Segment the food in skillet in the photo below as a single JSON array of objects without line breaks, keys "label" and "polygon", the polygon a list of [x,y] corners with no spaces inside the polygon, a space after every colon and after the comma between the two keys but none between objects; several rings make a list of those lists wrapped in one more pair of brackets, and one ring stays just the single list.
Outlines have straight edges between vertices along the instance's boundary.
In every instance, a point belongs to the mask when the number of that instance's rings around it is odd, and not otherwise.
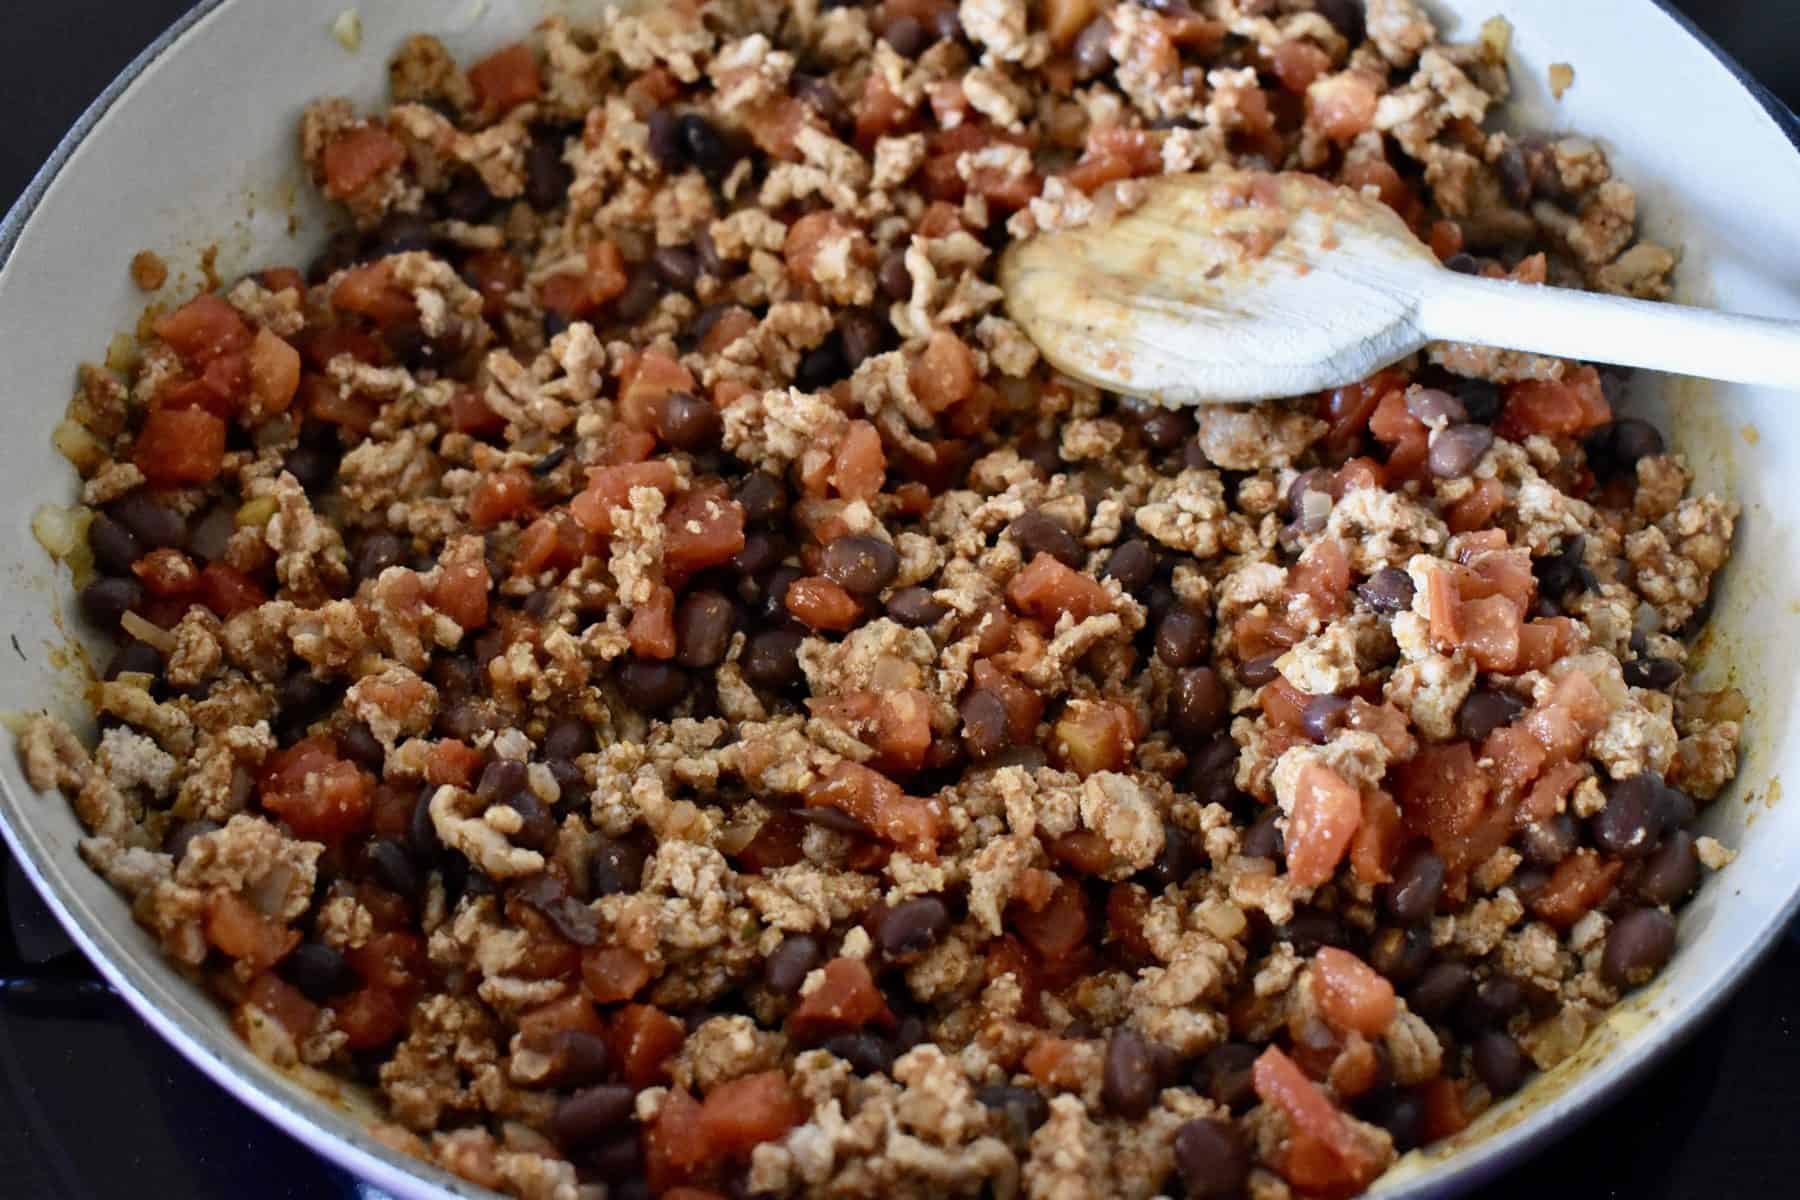
[{"label": "food in skillet", "polygon": [[1698,494],[1654,427],[1613,413],[1621,383],[1581,364],[1451,346],[1332,393],[1194,414],[1144,408],[1055,377],[998,309],[991,265],[1006,240],[1116,204],[1138,176],[1224,164],[1307,170],[1377,191],[1459,269],[1661,297],[1673,257],[1634,235],[1634,195],[1584,138],[1512,138],[1480,124],[1506,95],[1504,22],[1448,45],[1409,0],[1159,3],[888,0],[876,7],[680,2],[581,31],[558,22],[465,68],[427,36],[400,49],[385,114],[321,100],[298,131],[304,163],[345,221],[318,259],[161,302],[121,370],[87,366],[57,442],[83,473],[82,506],[38,525],[77,570],[82,613],[118,645],[93,693],[98,745],[43,716],[20,739],[31,780],[66,791],[91,834],[82,852],[272,1063],[365,1082],[384,1100],[386,1141],[513,1195],[1348,1195],[1573,1052],[1610,1004],[1670,958],[1676,908],[1730,852],[1687,827],[1734,775],[1742,697],[1690,687],[1683,665],[1730,541],[1735,504]]}]

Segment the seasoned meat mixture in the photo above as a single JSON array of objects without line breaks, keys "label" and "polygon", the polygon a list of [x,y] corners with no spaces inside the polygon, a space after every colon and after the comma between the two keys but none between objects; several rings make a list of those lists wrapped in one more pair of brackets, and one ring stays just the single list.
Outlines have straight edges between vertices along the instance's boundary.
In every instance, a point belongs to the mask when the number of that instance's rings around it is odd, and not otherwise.
[{"label": "seasoned meat mixture", "polygon": [[1132,178],[1230,164],[1311,171],[1381,195],[1457,270],[1660,297],[1673,257],[1634,235],[1634,194],[1587,139],[1515,137],[1483,127],[1507,91],[1505,22],[1449,45],[1411,0],[817,2],[676,0],[584,30],[557,19],[468,67],[423,35],[399,48],[384,113],[322,99],[296,130],[304,166],[344,219],[320,256],[153,309],[127,369],[86,368],[57,441],[85,477],[73,562],[84,617],[118,644],[92,694],[98,742],[45,715],[19,741],[32,782],[67,793],[90,834],[81,850],[264,1058],[358,1080],[384,1100],[384,1140],[483,1185],[534,1200],[644,1196],[1344,1197],[1572,1053],[1610,1005],[1670,959],[1675,909],[1730,852],[1688,825],[1734,776],[1743,698],[1690,687],[1683,666],[1732,536],[1734,503],[1688,492],[1689,471],[1648,423],[1613,414],[1623,381],[1568,362],[1448,345],[1332,393],[1196,413],[1156,410],[1055,376],[1002,311],[991,267],[1005,241],[1128,201]]}]

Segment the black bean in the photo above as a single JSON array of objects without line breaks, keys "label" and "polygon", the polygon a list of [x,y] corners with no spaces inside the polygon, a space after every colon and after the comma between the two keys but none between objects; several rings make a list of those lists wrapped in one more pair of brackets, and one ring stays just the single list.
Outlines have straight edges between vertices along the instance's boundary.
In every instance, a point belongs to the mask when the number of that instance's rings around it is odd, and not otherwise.
[{"label": "black bean", "polygon": [[124,613],[137,607],[143,601],[144,589],[134,578],[117,576],[99,576],[83,588],[78,597],[80,609],[87,620],[98,628],[105,630],[117,629]]},{"label": "black bean", "polygon": [[433,726],[441,736],[472,743],[486,732],[494,728],[496,723],[496,716],[490,704],[474,699],[461,699],[445,705],[440,711]]},{"label": "black bean", "polygon": [[595,1178],[606,1181],[606,1200],[651,1200],[651,1193],[643,1172],[643,1160],[641,1140],[637,1131],[627,1126],[627,1131],[611,1135],[584,1152],[583,1160]]},{"label": "black bean", "polygon": [[738,574],[736,591],[746,604],[760,605],[764,598],[759,577],[767,577],[791,550],[783,538],[766,530],[752,528],[746,532],[744,546],[730,561],[730,565]]},{"label": "black bean", "polygon": [[627,323],[634,323],[643,319],[655,308],[663,293],[664,289],[653,268],[647,264],[641,264],[632,268],[628,276],[625,290],[613,300],[613,310],[618,319]]},{"label": "black bean", "polygon": [[136,536],[121,523],[103,513],[96,513],[89,525],[87,536],[96,566],[102,574],[120,576],[129,575],[132,566],[145,552],[142,544]]},{"label": "black bean", "polygon": [[1219,733],[1206,740],[1190,753],[1185,779],[1186,786],[1202,804],[1215,803],[1228,806],[1236,794],[1235,774],[1239,748],[1228,734]]},{"label": "black bean", "polygon": [[1481,981],[1461,1005],[1461,1018],[1469,1028],[1480,1029],[1501,1027],[1526,1005],[1526,993],[1519,981],[1507,975],[1498,974]]},{"label": "black bean", "polygon": [[1457,397],[1442,389],[1425,387],[1416,387],[1409,390],[1406,396],[1406,408],[1413,417],[1426,424],[1433,425],[1441,420],[1450,425],[1457,425],[1468,421],[1468,411]]},{"label": "black bean", "polygon": [[848,115],[845,105],[828,78],[818,75],[797,72],[792,78],[791,89],[793,95],[808,105],[829,127],[840,127],[847,121]]},{"label": "black bean", "polygon": [[364,982],[340,951],[330,946],[316,941],[306,941],[295,948],[280,964],[278,974],[314,1003],[326,1004],[337,997],[359,989]]},{"label": "black bean", "polygon": [[690,112],[680,118],[679,131],[687,159],[710,179],[720,179],[730,170],[737,157],[714,125],[701,114]]},{"label": "black bean", "polygon": [[733,486],[733,496],[744,509],[745,520],[750,523],[767,523],[780,520],[787,513],[790,495],[782,481],[766,472],[754,471],[745,476]]},{"label": "black bean", "polygon": [[1521,829],[1519,847],[1526,861],[1536,866],[1551,867],[1560,862],[1579,845],[1579,832],[1572,817],[1566,813],[1554,813],[1544,820],[1529,822]]},{"label": "black bean", "polygon": [[524,763],[511,759],[497,758],[487,764],[477,782],[476,793],[479,798],[490,803],[505,799],[526,786],[527,769]]},{"label": "black bean", "polygon": [[623,1128],[633,1118],[635,1107],[635,1091],[626,1085],[600,1085],[581,1090],[563,1100],[555,1109],[551,1118],[551,1131],[557,1142],[565,1148],[583,1146],[597,1142]]},{"label": "black bean", "polygon": [[1481,743],[1494,731],[1509,724],[1523,712],[1526,706],[1522,700],[1510,693],[1487,689],[1477,689],[1470,692],[1458,709],[1456,725],[1459,736],[1475,743]]},{"label": "black bean", "polygon": [[1330,736],[1345,725],[1349,717],[1351,702],[1349,698],[1330,694],[1322,694],[1311,697],[1303,708],[1301,720],[1302,727],[1315,742],[1323,743],[1329,740]]},{"label": "black bean", "polygon": [[684,292],[691,290],[702,272],[698,254],[693,248],[682,246],[659,247],[652,255],[650,261],[660,281],[667,287],[675,291]]},{"label": "black bean", "polygon": [[1224,1042],[1207,1051],[1195,1069],[1193,1081],[1195,1088],[1220,1105],[1237,1112],[1247,1110],[1257,1102],[1252,1076],[1254,1063],[1260,1052],[1257,1047],[1241,1042]]},{"label": "black bean", "polygon": [[558,335],[566,331],[572,323],[569,317],[564,314],[552,309],[546,309],[542,318],[543,335],[546,341],[553,339]]},{"label": "black bean", "polygon": [[218,822],[202,818],[183,820],[172,826],[164,838],[163,849],[178,866],[182,861],[189,847],[196,838],[215,832],[222,827]]},{"label": "black bean", "polygon": [[852,310],[841,317],[838,328],[846,369],[853,374],[863,362],[879,353],[884,343],[884,326],[868,313],[860,310]]},{"label": "black bean", "polygon": [[1028,511],[1012,521],[1007,528],[1007,533],[1018,544],[1023,558],[1028,562],[1040,553],[1048,554],[1064,565],[1076,569],[1080,569],[1085,560],[1085,555],[1079,543],[1062,524],[1040,512]]},{"label": "black bean", "polygon": [[471,224],[481,223],[491,214],[495,206],[495,198],[479,175],[473,172],[462,172],[455,177],[438,200],[439,207],[447,218]]},{"label": "black bean", "polygon": [[1393,881],[1381,889],[1384,908],[1397,920],[1406,925],[1418,924],[1431,918],[1435,913],[1442,891],[1446,874],[1446,865],[1438,855],[1427,847],[1418,847],[1408,852],[1395,867]]},{"label": "black bean", "polygon": [[652,156],[666,172],[677,172],[686,165],[686,151],[679,120],[673,112],[665,108],[657,108],[647,119],[647,138],[648,148]]},{"label": "black bean", "polygon": [[1155,639],[1155,649],[1158,658],[1168,666],[1179,669],[1191,666],[1206,654],[1210,638],[1207,616],[1202,612],[1181,603],[1170,609],[1157,625]]},{"label": "black bean", "polygon": [[[1310,531],[1322,528],[1330,508],[1329,495],[1330,473],[1321,468],[1312,468],[1298,474],[1289,486],[1285,499],[1286,509],[1289,520]],[[1327,503],[1313,507],[1309,517],[1309,507],[1305,499],[1309,493],[1317,493],[1326,498]]]},{"label": "black bean", "polygon": [[910,297],[912,290],[912,280],[904,258],[905,252],[904,248],[894,251],[884,258],[878,270],[878,281],[883,294],[893,300],[905,300]]},{"label": "black bean", "polygon": [[684,595],[675,613],[676,661],[685,667],[696,668],[714,667],[724,660],[735,626],[735,609],[730,600],[720,593],[708,590],[697,590]]},{"label": "black bean", "polygon": [[422,785],[409,820],[406,838],[408,848],[419,861],[429,863],[437,857],[442,847],[429,809],[430,801],[438,788],[428,783]]},{"label": "black bean", "polygon": [[1339,915],[1320,909],[1309,908],[1296,911],[1294,915],[1278,932],[1280,937],[1292,945],[1296,953],[1303,957],[1310,957],[1322,946],[1347,948],[1350,941],[1350,932]]},{"label": "black bean", "polygon": [[782,689],[798,683],[803,679],[797,655],[803,637],[797,631],[783,629],[761,631],[749,639],[741,663],[744,676],[754,686],[772,690]]},{"label": "black bean", "polygon": [[1504,194],[1513,206],[1523,208],[1531,202],[1533,190],[1530,173],[1525,163],[1523,154],[1517,142],[1508,140],[1495,162]]},{"label": "black bean", "polygon": [[1152,582],[1156,567],[1155,555],[1147,542],[1139,538],[1132,538],[1121,544],[1111,552],[1102,571],[1102,577],[1116,579],[1125,593],[1137,596]]},{"label": "black bean", "polygon": [[1654,786],[1652,790],[1651,814],[1659,841],[1668,834],[1683,827],[1694,819],[1697,809],[1694,800],[1684,792],[1668,784],[1655,774],[1646,772]]},{"label": "black bean", "polygon": [[435,243],[430,220],[419,214],[393,211],[384,216],[375,229],[373,255],[379,257],[410,252],[429,252]]},{"label": "black bean", "polygon": [[1159,893],[1172,886],[1178,886],[1190,877],[1199,864],[1192,841],[1183,829],[1165,821],[1163,846],[1155,861],[1140,873],[1141,881],[1153,892]]},{"label": "black bean", "polygon": [[315,495],[330,485],[336,473],[337,463],[335,456],[321,446],[301,445],[289,452],[283,459],[283,470],[290,474],[309,495]]},{"label": "black bean", "polygon": [[365,537],[359,545],[354,561],[354,575],[359,582],[375,579],[386,569],[404,564],[407,560],[407,546],[396,534],[385,532],[376,532]]},{"label": "black bean", "polygon": [[1164,454],[1177,448],[1194,434],[1194,420],[1188,413],[1157,408],[1142,419],[1139,427],[1146,444],[1153,450]]},{"label": "black bean", "polygon": [[1517,1042],[1505,1032],[1491,1031],[1479,1035],[1470,1046],[1471,1064],[1477,1076],[1494,1096],[1507,1096],[1518,1090],[1524,1082],[1528,1072],[1527,1062]]},{"label": "black bean", "polygon": [[1641,458],[1663,454],[1666,447],[1661,434],[1652,424],[1637,418],[1622,418],[1588,435],[1584,442],[1590,464],[1600,478],[1612,478],[1622,475],[1635,475],[1637,463]]},{"label": "black bean", "polygon": [[790,934],[769,954],[764,964],[764,980],[771,990],[783,996],[793,996],[797,994],[807,975],[823,962],[823,952],[818,939],[811,934]]},{"label": "black bean", "polygon": [[1454,385],[1456,395],[1463,405],[1470,422],[1490,425],[1499,415],[1504,406],[1504,395],[1499,386],[1486,380],[1470,379],[1458,379]]},{"label": "black bean", "polygon": [[1642,657],[1629,660],[1622,665],[1623,680],[1630,686],[1662,691],[1668,690],[1683,677],[1683,667],[1674,660],[1661,657]]},{"label": "black bean", "polygon": [[1432,952],[1429,929],[1426,925],[1410,925],[1404,928],[1391,927],[1383,928],[1372,941],[1368,961],[1379,973],[1396,983],[1406,985],[1419,977],[1429,964]]},{"label": "black bean", "polygon": [[1617,782],[1612,786],[1604,808],[1589,820],[1589,832],[1595,844],[1604,851],[1622,858],[1633,859],[1648,857],[1656,847],[1659,835],[1657,805],[1660,783],[1646,772]]},{"label": "black bean", "polygon": [[1677,829],[1666,837],[1662,845],[1646,862],[1636,884],[1637,895],[1652,905],[1674,905],[1692,893],[1699,883],[1700,869],[1693,836],[1684,830]]},{"label": "black bean", "polygon": [[1001,697],[991,689],[979,688],[970,692],[959,705],[963,744],[970,756],[978,761],[992,758],[1011,745],[1007,709]]},{"label": "black bean", "polygon": [[1271,806],[1261,814],[1245,833],[1241,843],[1241,851],[1245,856],[1274,860],[1283,858],[1285,852],[1284,837],[1277,823],[1282,814],[1279,809]]},{"label": "black bean", "polygon": [[556,809],[559,819],[577,811],[584,811],[590,790],[585,777],[577,766],[569,760],[552,758],[545,765],[558,786],[559,794]]},{"label": "black bean", "polygon": [[1251,1159],[1243,1140],[1228,1122],[1203,1118],[1186,1122],[1175,1132],[1174,1151],[1176,1167],[1188,1200],[1225,1200],[1242,1194],[1249,1177]]},{"label": "black bean", "polygon": [[1620,988],[1637,986],[1648,980],[1667,962],[1673,951],[1676,934],[1674,918],[1659,909],[1641,908],[1619,916],[1608,933],[1602,957],[1601,975],[1608,983]]},{"label": "black bean", "polygon": [[510,836],[511,840],[525,848],[542,851],[548,849],[555,837],[557,827],[555,819],[541,799],[529,789],[523,789],[513,794],[504,802],[522,816],[521,828]]},{"label": "black bean", "polygon": [[794,377],[794,386],[802,391],[819,391],[847,377],[849,370],[841,334],[834,330],[825,340],[802,356]]},{"label": "black bean", "polygon": [[1380,569],[1365,582],[1356,588],[1357,596],[1374,611],[1384,614],[1393,614],[1409,610],[1412,606],[1415,592],[1415,586],[1409,574],[1400,568],[1388,566]]},{"label": "black bean", "polygon": [[696,452],[717,448],[722,431],[722,419],[718,409],[709,401],[685,391],[672,391],[663,397],[657,406],[655,417],[656,434],[666,443],[677,450]]},{"label": "black bean", "polygon": [[154,647],[134,638],[119,647],[108,663],[102,677],[108,681],[116,680],[121,674],[129,673],[159,675],[162,669],[162,656]]},{"label": "black bean", "polygon": [[930,22],[930,31],[937,40],[948,40],[960,38],[964,34],[957,5],[946,5],[936,9],[932,14]]},{"label": "black bean", "polygon": [[333,274],[355,264],[364,258],[362,238],[354,231],[346,230],[331,235],[322,251],[309,262],[306,274],[307,282],[315,285],[323,283]]},{"label": "black bean", "polygon": [[1314,9],[1324,17],[1353,45],[1361,41],[1364,35],[1365,23],[1363,0],[1315,0]]},{"label": "black bean", "polygon": [[1541,595],[1558,601],[1573,588],[1586,585],[1585,548],[1585,536],[1579,535],[1566,540],[1562,548],[1554,554],[1532,560]]},{"label": "black bean", "polygon": [[364,851],[364,857],[371,875],[384,888],[408,899],[417,898],[422,886],[422,880],[410,855],[397,841],[386,838],[377,838],[368,843]]},{"label": "black bean", "polygon": [[924,628],[934,625],[950,612],[948,607],[938,602],[931,590],[916,585],[895,590],[886,603],[886,614],[897,622],[910,628]]},{"label": "black bean", "polygon": [[1473,973],[1464,963],[1446,962],[1429,966],[1407,994],[1408,1007],[1425,1020],[1432,1022],[1442,1021],[1461,1004],[1473,987]]},{"label": "black bean", "polygon": [[623,662],[616,668],[615,679],[621,695],[632,706],[651,714],[660,714],[674,707],[688,694],[690,680],[685,671],[669,663],[633,657]]},{"label": "black bean", "polygon": [[1224,727],[1229,715],[1229,696],[1216,671],[1208,666],[1196,666],[1183,669],[1177,677],[1169,702],[1171,727],[1178,737],[1184,739],[1202,738]]},{"label": "black bean", "polygon": [[1399,1089],[1373,1094],[1364,1103],[1364,1114],[1366,1118],[1387,1131],[1393,1138],[1395,1149],[1402,1152],[1415,1148],[1424,1141],[1426,1132],[1425,1105],[1416,1089]]},{"label": "black bean", "polygon": [[1024,1141],[1049,1118],[1048,1102],[1040,1091],[1032,1087],[997,1084],[983,1086],[976,1091],[976,1098],[1003,1122],[1003,1131],[1012,1141]]},{"label": "black bean", "polygon": [[1113,62],[1109,48],[1113,33],[1112,24],[1106,16],[1098,16],[1088,23],[1077,36],[1072,47],[1072,53],[1078,79],[1082,81],[1090,80],[1110,70]]},{"label": "black bean", "polygon": [[1128,1029],[1114,1031],[1107,1041],[1102,1066],[1102,1099],[1108,1110],[1125,1117],[1135,1119],[1145,1115],[1155,1101],[1159,1090],[1155,1069],[1148,1045],[1140,1035]]},{"label": "black bean", "polygon": [[592,727],[586,720],[574,717],[562,717],[553,722],[546,731],[541,747],[542,756],[550,760],[571,760],[594,749],[597,741]]},{"label": "black bean", "polygon": [[1456,478],[1468,475],[1493,443],[1494,435],[1492,429],[1484,425],[1470,423],[1450,426],[1432,437],[1428,454],[1427,465],[1432,474],[1441,478]]},{"label": "black bean", "polygon": [[384,747],[374,736],[366,724],[358,722],[349,726],[338,739],[339,751],[349,760],[379,775],[385,763],[386,753]]},{"label": "black bean", "polygon": [[855,595],[873,596],[890,584],[898,572],[900,559],[891,544],[881,539],[868,534],[848,534],[835,539],[826,546],[821,557],[821,573]]},{"label": "black bean", "polygon": [[950,925],[950,913],[943,900],[935,896],[920,896],[907,899],[882,912],[877,922],[876,941],[887,958],[894,961],[906,961],[931,948]]},{"label": "black bean", "polygon": [[1481,263],[1471,254],[1459,251],[1444,260],[1444,266],[1449,270],[1456,273],[1468,275],[1479,275],[1481,271]]},{"label": "black bean", "polygon": [[910,16],[901,16],[889,22],[882,38],[903,58],[914,58],[931,44],[932,39],[920,21]]},{"label": "black bean", "polygon": [[598,1083],[605,1079],[611,1066],[611,1057],[606,1041],[601,1037],[583,1030],[565,1029],[548,1034],[541,1046],[534,1047],[549,1061],[543,1082],[556,1087],[582,1087]]},{"label": "black bean", "polygon": [[894,1049],[885,1039],[871,1032],[848,1032],[829,1037],[821,1044],[821,1048],[850,1064],[857,1075],[868,1075],[887,1072],[891,1067],[895,1056]]},{"label": "black bean", "polygon": [[1276,664],[1283,652],[1272,652],[1243,661],[1239,667],[1239,677],[1247,687],[1260,687],[1273,681],[1278,672]]},{"label": "black bean", "polygon": [[590,861],[590,882],[592,891],[597,897],[627,892],[636,892],[641,888],[643,871],[649,856],[642,843],[632,838],[616,839],[602,836],[596,840]]}]

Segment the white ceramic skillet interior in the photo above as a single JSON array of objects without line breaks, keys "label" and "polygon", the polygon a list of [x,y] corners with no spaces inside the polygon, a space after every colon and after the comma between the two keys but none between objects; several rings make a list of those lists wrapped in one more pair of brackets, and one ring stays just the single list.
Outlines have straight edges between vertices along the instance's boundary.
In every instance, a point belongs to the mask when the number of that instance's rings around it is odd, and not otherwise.
[{"label": "white ceramic skillet interior", "polygon": [[[382,100],[387,55],[409,31],[433,31],[464,56],[516,39],[547,11],[582,7],[537,0],[382,0],[361,5],[362,48],[349,52],[328,31],[348,0],[207,0],[133,65],[82,120],[0,230],[0,387],[8,422],[0,447],[0,490],[8,533],[0,557],[7,669],[0,673],[0,710],[79,712],[79,675],[68,665],[69,588],[28,534],[29,512],[44,500],[70,501],[75,477],[49,446],[80,361],[100,358],[112,333],[132,328],[144,301],[127,280],[126,263],[138,249],[157,249],[178,268],[173,288],[193,286],[200,248],[216,242],[221,275],[272,263],[303,262],[324,236],[323,216],[295,168],[295,121],[310,97],[342,93],[367,106]],[[1800,428],[1791,394],[1643,379],[1632,406],[1671,426],[1705,486],[1728,490],[1745,508],[1706,653],[1706,675],[1744,687],[1754,704],[1739,783],[1703,817],[1703,828],[1741,853],[1683,912],[1677,956],[1655,986],[1628,1002],[1575,1062],[1550,1074],[1446,1147],[1408,1157],[1376,1190],[1408,1198],[1462,1189],[1562,1131],[1711,1010],[1792,915],[1800,882],[1800,807],[1778,803],[1781,776],[1800,774],[1800,707],[1786,703],[1800,666],[1800,523],[1790,516],[1800,464]],[[1466,38],[1503,3],[1515,29],[1515,120],[1544,129],[1585,131],[1605,142],[1621,175],[1637,185],[1647,233],[1682,248],[1682,300],[1800,319],[1800,159],[1780,124],[1716,52],[1649,0],[1442,0],[1432,5],[1454,36]],[[212,999],[169,967],[116,894],[77,858],[78,823],[62,798],[32,792],[11,753],[0,755],[0,824],[12,849],[84,951],[137,1010],[197,1066],[278,1125],[378,1186],[405,1197],[481,1194],[478,1189],[385,1149],[362,1132],[353,1096],[318,1097],[255,1059],[232,1033]],[[1575,86],[1556,104],[1544,86],[1550,62],[1574,64]]]}]

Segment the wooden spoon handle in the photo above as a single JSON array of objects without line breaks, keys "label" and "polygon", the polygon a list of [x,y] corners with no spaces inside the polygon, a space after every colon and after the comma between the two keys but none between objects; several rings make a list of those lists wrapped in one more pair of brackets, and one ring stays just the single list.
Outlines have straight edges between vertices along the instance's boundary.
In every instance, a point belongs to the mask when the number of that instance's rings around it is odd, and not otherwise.
[{"label": "wooden spoon handle", "polygon": [[1416,326],[1427,339],[1465,342],[1555,356],[1789,389],[1800,388],[1800,323],[1546,286],[1529,285],[1433,270],[1421,291]]}]

